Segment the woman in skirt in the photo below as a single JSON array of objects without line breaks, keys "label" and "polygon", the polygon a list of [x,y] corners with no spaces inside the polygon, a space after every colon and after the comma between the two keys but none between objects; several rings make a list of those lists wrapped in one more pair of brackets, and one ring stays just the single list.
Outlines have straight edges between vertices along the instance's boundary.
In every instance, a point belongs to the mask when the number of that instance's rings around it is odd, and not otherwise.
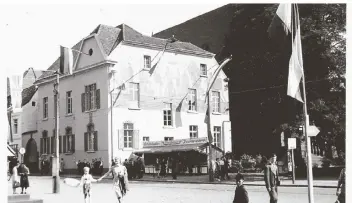
[{"label": "woman in skirt", "polygon": [[18,180],[18,172],[19,162],[16,160],[15,164],[17,165],[13,166],[12,170],[11,179],[12,177],[12,182],[13,194],[16,194],[16,190],[18,186],[19,188],[20,184]]},{"label": "woman in skirt", "polygon": [[21,164],[18,168],[18,173],[20,176],[20,186],[22,190],[21,194],[26,194],[26,191],[29,186],[29,179],[28,181],[29,169],[24,165],[26,164],[22,163]]},{"label": "woman in skirt", "polygon": [[98,181],[100,181],[104,178],[111,173],[112,173],[113,177],[113,188],[119,203],[122,203],[123,198],[128,190],[128,175],[126,167],[121,164],[121,159],[117,157],[115,157],[114,160],[115,165],[110,168],[108,172],[103,175]]}]

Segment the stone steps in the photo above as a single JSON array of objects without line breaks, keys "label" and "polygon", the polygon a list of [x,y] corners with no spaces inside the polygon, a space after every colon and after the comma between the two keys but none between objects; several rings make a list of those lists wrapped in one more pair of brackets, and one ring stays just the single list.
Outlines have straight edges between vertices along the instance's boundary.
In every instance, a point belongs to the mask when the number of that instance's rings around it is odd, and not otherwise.
[{"label": "stone steps", "polygon": [[29,194],[11,194],[13,195],[8,195],[8,203],[43,203],[43,200],[41,199],[31,199]]}]

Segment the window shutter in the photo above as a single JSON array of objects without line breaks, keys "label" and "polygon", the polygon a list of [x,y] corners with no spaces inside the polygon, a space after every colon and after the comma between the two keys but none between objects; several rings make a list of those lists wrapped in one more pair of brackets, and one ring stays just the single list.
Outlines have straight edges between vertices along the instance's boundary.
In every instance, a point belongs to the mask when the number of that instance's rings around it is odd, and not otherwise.
[{"label": "window shutter", "polygon": [[52,136],[48,139],[50,139],[50,148],[49,152],[50,154],[54,153],[53,148],[54,147],[53,144],[54,144],[53,141],[53,136]]},{"label": "window shutter", "polygon": [[85,112],[85,93],[82,93],[81,96],[81,104],[82,112]]},{"label": "window shutter", "polygon": [[63,139],[63,153],[66,153],[67,151],[66,146],[67,148],[67,143],[66,145],[67,139],[65,138],[67,138],[65,134],[63,137],[62,135]]},{"label": "window shutter", "polygon": [[46,140],[46,152],[44,153],[49,154],[50,154],[50,137],[45,138]]},{"label": "window shutter", "polygon": [[40,154],[43,154],[43,138],[40,138]]},{"label": "window shutter", "polygon": [[87,151],[88,151],[88,132],[85,132],[84,135],[84,150]]},{"label": "window shutter", "polygon": [[97,90],[96,91],[96,109],[100,109],[100,89],[99,89]]},{"label": "window shutter", "polygon": [[94,133],[94,151],[98,151],[98,133],[96,130]]},{"label": "window shutter", "polygon": [[56,148],[56,140],[54,136],[52,136],[51,139],[52,139],[51,142],[51,153],[54,154],[55,154]]},{"label": "window shutter", "polygon": [[123,149],[124,147],[124,130],[119,130],[118,133],[119,131],[118,135],[119,141],[119,149]]},{"label": "window shutter", "polygon": [[72,151],[73,154],[75,151],[75,135],[74,134],[70,136],[72,136],[71,140],[72,138],[72,147],[71,145],[72,149],[71,151]]},{"label": "window shutter", "polygon": [[59,153],[62,153],[62,136],[59,136]]},{"label": "window shutter", "polygon": [[138,149],[139,149],[140,142],[139,137],[139,130],[134,130],[133,133],[133,148]]}]

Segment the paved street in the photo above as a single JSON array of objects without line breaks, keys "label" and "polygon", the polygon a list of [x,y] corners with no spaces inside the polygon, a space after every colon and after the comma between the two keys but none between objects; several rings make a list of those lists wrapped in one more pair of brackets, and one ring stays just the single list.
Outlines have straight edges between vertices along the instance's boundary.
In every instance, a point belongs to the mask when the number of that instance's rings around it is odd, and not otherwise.
[{"label": "paved street", "polygon": [[[172,183],[159,183],[137,182],[131,182],[130,187],[130,191],[126,197],[124,202],[134,202],[153,203],[157,202],[180,203],[193,203],[197,202],[208,203],[225,203],[232,202],[235,186],[230,185],[208,184],[194,184]],[[52,194],[52,182],[50,177],[30,177],[30,184],[31,188],[28,190],[32,198],[43,198],[45,203],[82,202],[82,188],[73,188],[66,185],[61,181],[61,194]],[[307,192],[307,188],[301,187],[279,187],[279,203],[290,203],[295,202],[304,203],[308,202]],[[111,184],[108,179],[102,182],[94,184],[93,191],[93,202],[98,202],[102,203],[109,202],[113,203],[115,199]],[[247,186],[251,203],[262,203],[269,202],[269,198],[263,186]],[[330,203],[336,201],[335,189],[329,188],[314,188],[315,198],[315,202],[324,203]],[[9,193],[11,193],[10,182],[9,183]]]}]

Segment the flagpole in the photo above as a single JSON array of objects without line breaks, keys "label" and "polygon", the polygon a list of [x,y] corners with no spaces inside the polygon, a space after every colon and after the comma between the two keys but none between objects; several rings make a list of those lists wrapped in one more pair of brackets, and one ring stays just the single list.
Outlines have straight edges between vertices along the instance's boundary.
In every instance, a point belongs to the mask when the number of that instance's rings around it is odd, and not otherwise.
[{"label": "flagpole", "polygon": [[208,143],[209,148],[208,161],[209,162],[208,165],[209,165],[208,169],[209,177],[209,182],[213,182],[214,181],[214,177],[212,164],[213,154],[212,144],[213,140],[211,130],[211,123],[210,114],[211,116],[210,109],[210,91],[217,77],[222,69],[228,62],[232,60],[232,54],[230,57],[223,61],[223,62],[219,67],[218,69],[214,71],[214,78],[212,82],[209,80],[208,88],[206,93],[207,107],[207,125]]},{"label": "flagpole", "polygon": [[[307,107],[306,89],[305,86],[305,77],[304,70],[302,70],[302,83],[303,89],[304,103],[303,107],[304,111],[305,127],[304,130],[306,141],[307,164],[307,173],[308,185],[308,189],[309,203],[314,203],[313,183],[312,161],[311,152],[311,143],[309,135],[308,137],[309,117]],[[294,18],[296,22],[295,21],[296,26],[300,26],[301,25],[297,25],[299,16],[297,4],[294,4],[294,12],[297,16],[298,17]],[[299,47],[295,46],[296,50],[297,49]]]}]

